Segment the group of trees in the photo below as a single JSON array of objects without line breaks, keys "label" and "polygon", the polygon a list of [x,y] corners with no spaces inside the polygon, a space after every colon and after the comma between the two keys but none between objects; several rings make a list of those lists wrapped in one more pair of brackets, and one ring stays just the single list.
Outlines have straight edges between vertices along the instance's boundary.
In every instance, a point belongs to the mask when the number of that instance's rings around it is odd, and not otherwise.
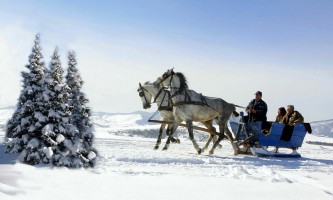
[{"label": "group of trees", "polygon": [[31,55],[29,57],[29,63],[25,66],[28,70],[22,72],[23,82],[23,87],[19,97],[16,109],[12,117],[7,123],[6,132],[7,143],[6,150],[7,153],[19,153],[19,161],[30,164],[49,163],[56,166],[77,167],[86,167],[93,166],[95,163],[97,152],[93,147],[93,142],[94,136],[92,123],[90,121],[90,108],[86,105],[88,101],[84,93],[81,92],[83,82],[76,66],[77,64],[74,52],[70,52],[68,56],[68,67],[65,82],[63,78],[64,71],[61,65],[58,49],[56,48],[51,58],[49,68],[45,67],[41,51],[39,35],[36,35]]}]

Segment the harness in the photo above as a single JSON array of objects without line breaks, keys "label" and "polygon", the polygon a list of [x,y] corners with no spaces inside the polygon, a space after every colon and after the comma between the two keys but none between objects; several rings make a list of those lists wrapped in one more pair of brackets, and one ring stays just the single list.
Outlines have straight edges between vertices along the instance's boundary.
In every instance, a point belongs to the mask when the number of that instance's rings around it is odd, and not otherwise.
[{"label": "harness", "polygon": [[[220,113],[221,112],[209,105],[203,95],[200,92],[200,101],[192,101],[191,97],[190,96],[185,89],[185,91],[184,97],[185,95],[184,101],[174,102],[172,102],[172,98],[182,94],[179,87],[178,89],[175,93],[171,95],[170,91],[166,90],[163,91],[168,91],[169,97],[171,101],[171,111],[173,106],[174,107],[175,107],[187,104],[188,105],[193,105],[206,106]],[[171,76],[169,83],[169,88],[177,88],[175,87],[171,87],[171,83],[173,79],[174,74],[173,70],[171,74],[163,74],[163,75],[158,84],[162,84],[162,87],[164,81]],[[244,108],[244,107],[236,105],[233,105],[240,108]],[[157,96],[159,95],[161,91],[159,93],[156,97],[155,100],[156,101]]]},{"label": "harness", "polygon": [[[162,102],[160,106],[158,106],[158,110],[160,111],[161,110],[172,111],[173,109],[173,105],[171,97],[170,91],[163,87],[163,88],[160,89],[157,95],[156,95],[153,103],[156,103],[158,97],[161,95],[162,91],[164,91],[164,96],[162,98],[161,102]],[[167,102],[169,103],[165,106],[162,106],[163,103],[166,97],[168,97],[169,98]]]},{"label": "harness", "polygon": [[[191,97],[190,96],[187,92],[185,89],[185,92],[184,97],[185,95],[184,101],[176,102],[171,102],[173,108],[178,106],[187,104],[188,105],[193,105],[206,106],[218,112],[220,112],[219,111],[209,105],[203,95],[200,92],[200,100],[202,101],[192,101]],[[172,70],[171,74],[164,73],[162,76],[164,78],[160,79],[159,85],[160,84],[162,84],[163,87],[163,83],[167,78],[171,77],[169,83],[169,88],[172,88],[171,85],[173,78],[173,77],[175,73]],[[182,91],[181,93],[180,88],[178,88],[178,89],[175,93],[171,95],[170,91],[169,93],[170,100],[171,99],[176,96],[181,95]]]},{"label": "harness", "polygon": [[[185,95],[183,96],[185,96],[184,101],[177,102],[173,104],[174,107],[187,104],[195,105],[206,106],[210,107],[207,102],[206,100],[200,92],[200,100],[202,101],[192,101],[192,100],[189,94],[185,91]],[[178,94],[172,96],[175,96],[180,95],[180,93]]]}]

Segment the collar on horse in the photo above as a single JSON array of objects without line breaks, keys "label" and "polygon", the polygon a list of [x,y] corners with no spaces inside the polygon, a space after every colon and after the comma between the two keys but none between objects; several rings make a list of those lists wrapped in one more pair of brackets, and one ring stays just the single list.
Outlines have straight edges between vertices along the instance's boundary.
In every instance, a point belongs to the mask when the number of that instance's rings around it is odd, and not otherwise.
[{"label": "collar on horse", "polygon": [[[162,88],[161,88],[156,96],[155,97],[154,102],[155,104],[157,99],[161,94],[163,90],[164,92],[164,96],[162,97],[161,104],[158,108],[158,110],[165,110],[172,111],[173,105],[171,97],[170,91],[168,90],[164,87]],[[168,102],[167,106],[162,106],[163,103],[166,97],[168,97],[167,102]]]}]

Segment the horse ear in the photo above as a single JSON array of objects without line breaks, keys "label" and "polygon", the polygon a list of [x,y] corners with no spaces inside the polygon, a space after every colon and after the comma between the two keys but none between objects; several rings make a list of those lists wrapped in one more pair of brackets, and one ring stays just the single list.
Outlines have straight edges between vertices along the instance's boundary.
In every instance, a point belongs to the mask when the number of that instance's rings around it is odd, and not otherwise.
[{"label": "horse ear", "polygon": [[142,87],[141,83],[139,81],[139,87]]},{"label": "horse ear", "polygon": [[174,67],[172,67],[171,71],[175,70],[174,69]]}]

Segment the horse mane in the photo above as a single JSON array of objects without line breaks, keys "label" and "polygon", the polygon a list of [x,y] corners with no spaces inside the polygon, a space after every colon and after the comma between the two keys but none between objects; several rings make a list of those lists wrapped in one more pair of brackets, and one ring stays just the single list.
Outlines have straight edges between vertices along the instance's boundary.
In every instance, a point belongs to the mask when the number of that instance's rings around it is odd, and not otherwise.
[{"label": "horse mane", "polygon": [[188,85],[187,80],[183,73],[179,72],[175,73],[175,74],[179,79],[180,80],[179,93],[181,93],[185,90],[188,89]]}]

